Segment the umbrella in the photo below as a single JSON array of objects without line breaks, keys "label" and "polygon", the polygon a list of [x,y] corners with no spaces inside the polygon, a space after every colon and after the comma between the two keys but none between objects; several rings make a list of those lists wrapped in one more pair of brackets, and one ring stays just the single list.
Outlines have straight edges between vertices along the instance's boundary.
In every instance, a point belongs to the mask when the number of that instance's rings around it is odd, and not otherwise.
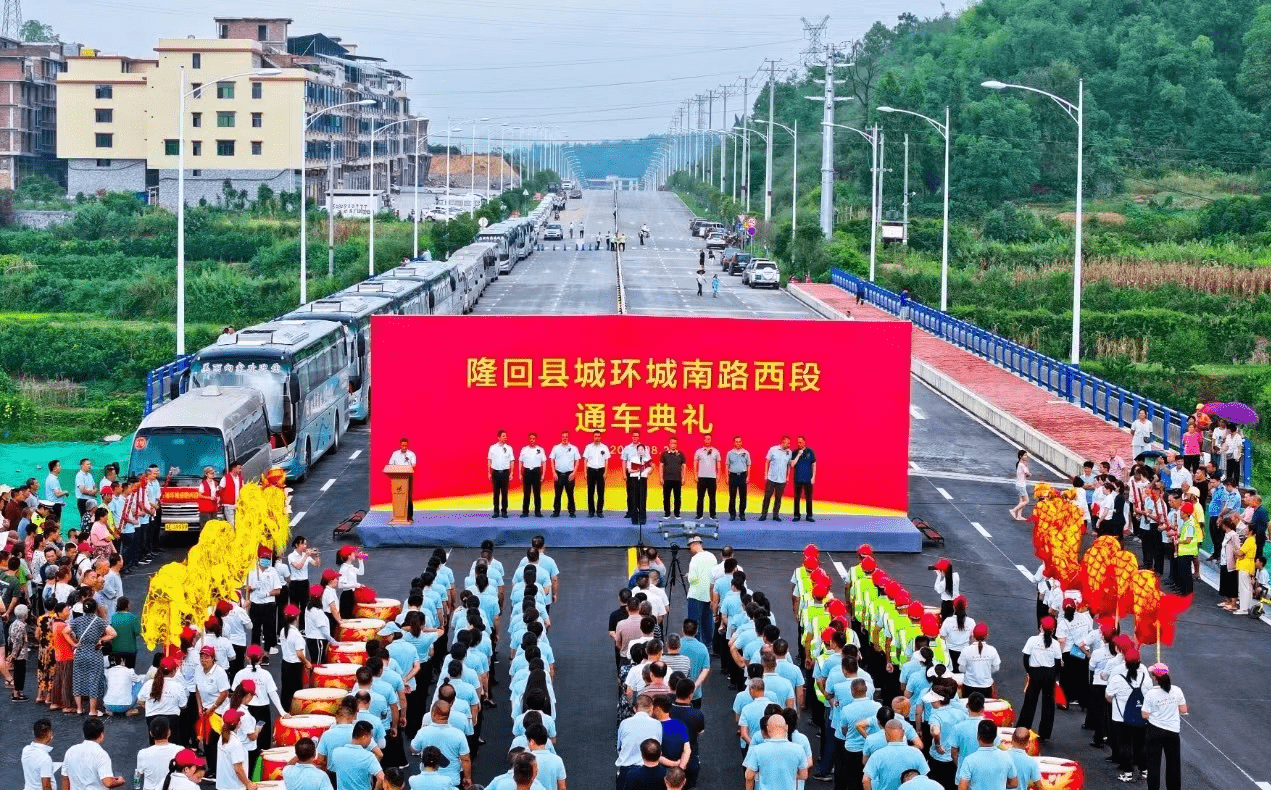
[{"label": "umbrella", "polygon": [[1214,415],[1218,410],[1227,405],[1225,402],[1211,402],[1200,407],[1200,412],[1209,415]]},{"label": "umbrella", "polygon": [[1214,416],[1238,424],[1251,425],[1259,422],[1259,416],[1255,410],[1246,404],[1235,402],[1221,404],[1210,413]]}]

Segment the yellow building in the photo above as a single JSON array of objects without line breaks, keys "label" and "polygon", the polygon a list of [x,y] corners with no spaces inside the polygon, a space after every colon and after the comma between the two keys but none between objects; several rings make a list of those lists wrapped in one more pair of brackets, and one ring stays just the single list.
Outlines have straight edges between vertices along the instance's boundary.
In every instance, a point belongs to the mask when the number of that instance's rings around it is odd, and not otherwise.
[{"label": "yellow building", "polygon": [[[176,207],[181,130],[184,126],[186,203],[228,204],[255,199],[262,185],[275,192],[296,190],[303,151],[307,194],[313,199],[324,193],[329,174],[336,188],[367,188],[370,182],[372,129],[375,133],[376,186],[382,190],[388,177],[394,185],[413,175],[415,148],[426,158],[426,121],[419,119],[386,126],[410,118],[404,76],[322,34],[289,37],[287,19],[216,19],[217,38],[161,39],[155,48],[156,60],[139,60],[118,56],[70,58],[68,70],[59,76],[58,155],[68,161],[68,194],[108,191],[150,191],[163,206]],[[375,106],[356,105],[370,99]]]}]

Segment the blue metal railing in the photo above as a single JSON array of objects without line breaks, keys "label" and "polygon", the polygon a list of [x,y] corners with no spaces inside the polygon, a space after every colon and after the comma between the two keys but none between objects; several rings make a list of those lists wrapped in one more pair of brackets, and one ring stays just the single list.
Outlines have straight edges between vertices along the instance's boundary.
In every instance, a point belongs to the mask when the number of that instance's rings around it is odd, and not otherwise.
[{"label": "blue metal railing", "polygon": [[154,410],[187,391],[189,383],[188,373],[194,355],[180,355],[172,362],[150,371],[146,378],[146,392],[144,414],[148,415]]},{"label": "blue metal railing", "polygon": [[[1140,408],[1145,409],[1154,427],[1153,438],[1168,448],[1180,448],[1190,414],[1172,409],[1085,372],[1078,367],[1054,359],[967,322],[910,300],[906,306],[906,318],[920,328],[954,345],[969,351],[1120,427],[1130,426]],[[831,271],[831,283],[854,294],[862,287],[864,300],[898,317],[901,313],[901,297],[893,292],[834,267]],[[1252,449],[1250,441],[1245,439],[1241,473],[1244,487],[1251,485],[1252,467]]]}]

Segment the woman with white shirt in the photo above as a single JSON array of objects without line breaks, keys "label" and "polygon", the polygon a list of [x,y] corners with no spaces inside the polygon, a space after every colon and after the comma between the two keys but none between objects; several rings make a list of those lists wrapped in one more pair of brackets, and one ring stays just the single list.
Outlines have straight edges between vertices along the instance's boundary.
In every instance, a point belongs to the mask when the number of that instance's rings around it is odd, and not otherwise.
[{"label": "woman with white shirt", "polygon": [[1039,737],[1044,741],[1049,740],[1053,726],[1054,710],[1054,691],[1057,666],[1062,660],[1062,653],[1059,641],[1055,636],[1056,622],[1053,617],[1048,616],[1042,619],[1039,633],[1029,638],[1023,649],[1023,659],[1028,677],[1024,702],[1017,721],[1018,725],[1032,729],[1033,718],[1040,699],[1041,709],[1040,723],[1037,729]]},{"label": "woman with white shirt", "polygon": [[170,736],[170,742],[178,744],[183,743],[181,727],[181,710],[187,702],[189,694],[181,680],[176,674],[180,665],[174,657],[165,657],[161,661],[153,677],[144,682],[138,692],[137,702],[144,710],[148,732],[155,718],[163,715],[168,721]]},{"label": "woman with white shirt", "polygon": [[1110,621],[1100,627],[1092,630],[1080,640],[1079,645],[1089,658],[1091,686],[1087,694],[1086,716],[1084,726],[1093,733],[1090,745],[1095,748],[1103,748],[1105,741],[1109,739],[1107,720],[1106,688],[1109,676],[1108,669],[1114,659],[1120,657],[1115,638],[1117,634],[1116,625]]},{"label": "woman with white shirt", "polygon": [[1133,781],[1135,764],[1144,774],[1147,769],[1144,747],[1145,727],[1126,723],[1124,719],[1131,696],[1136,690],[1145,696],[1150,689],[1147,671],[1141,667],[1139,650],[1132,647],[1123,651],[1125,666],[1109,677],[1105,698],[1111,704],[1112,726],[1117,745],[1117,752],[1120,771],[1118,780],[1125,782]]},{"label": "woman with white shirt", "polygon": [[966,614],[967,606],[967,599],[963,596],[959,596],[952,601],[953,614],[944,620],[939,631],[950,654],[953,672],[961,672],[959,661],[960,655],[969,645],[976,622]]},{"label": "woman with white shirt", "polygon": [[340,548],[337,554],[337,558],[340,563],[336,588],[339,594],[339,607],[341,619],[354,617],[355,602],[354,592],[358,587],[362,586],[358,579],[365,573],[364,562],[365,554],[355,547],[346,545]]},{"label": "woman with white shirt", "polygon": [[207,762],[191,749],[183,749],[174,757],[169,766],[170,771],[162,786],[162,790],[198,790],[205,774]]},{"label": "woman with white shirt", "polygon": [[1131,460],[1135,460],[1150,448],[1152,440],[1153,424],[1148,418],[1146,409],[1140,408],[1136,419],[1132,423],[1130,427],[1132,438]]},{"label": "woman with white shirt", "polygon": [[250,712],[249,707],[254,698],[256,687],[254,681],[248,679],[234,688],[231,694],[226,712],[237,711],[241,716],[240,724],[234,732],[248,753],[248,766],[254,765],[260,749],[259,738],[265,724],[255,719]]},{"label": "woman with white shirt", "polygon": [[998,652],[993,646],[987,644],[989,629],[986,623],[979,623],[974,626],[972,633],[974,644],[969,645],[961,654],[960,659],[963,675],[961,693],[963,698],[968,698],[976,691],[986,698],[996,698],[993,674],[1000,669],[1001,664]]},{"label": "woman with white shirt", "polygon": [[[211,646],[205,646],[197,651],[199,666],[194,675],[194,699],[200,719],[210,719],[212,712],[222,716],[227,706],[230,689],[228,678],[224,670],[216,664],[216,649]],[[209,759],[209,774],[217,776],[216,747],[216,733],[208,727],[209,734],[204,743],[204,753]]]},{"label": "woman with white shirt", "polygon": [[941,620],[948,619],[953,613],[953,600],[960,596],[960,576],[953,568],[951,562],[946,558],[942,558],[928,568],[936,573],[934,587],[941,603]]},{"label": "woman with white shirt", "polygon": [[303,634],[297,623],[300,612],[294,604],[289,604],[284,611],[284,623],[282,631],[279,636],[282,664],[280,676],[280,699],[284,708],[289,711],[294,694],[303,687],[304,673],[313,665],[306,653],[306,646]]},{"label": "woman with white shirt", "polygon": [[334,641],[327,614],[323,610],[322,600],[324,588],[320,585],[314,585],[308,590],[307,599],[307,604],[304,611],[304,636],[310,660],[315,663],[322,663],[327,644]]},{"label": "woman with white shirt", "polygon": [[1077,610],[1077,602],[1072,598],[1065,598],[1061,615],[1057,619],[1056,634],[1065,653],[1064,661],[1060,676],[1060,682],[1069,705],[1078,704],[1085,708],[1087,704],[1089,657],[1081,646],[1081,642],[1094,628],[1093,618],[1086,612]]},{"label": "woman with white shirt", "polygon": [[1027,450],[1018,450],[1017,455],[1017,461],[1015,471],[1015,487],[1019,501],[1010,511],[1012,518],[1017,521],[1025,521],[1023,514],[1023,508],[1027,506],[1029,499],[1027,487],[1028,478],[1032,476],[1027,464]]},{"label": "woman with white shirt", "polygon": [[223,716],[221,732],[216,738],[215,750],[218,768],[215,784],[216,790],[256,790],[256,784],[250,780],[247,750],[237,735],[237,731],[243,722],[243,714],[238,710],[227,710]]},{"label": "woman with white shirt", "polygon": [[1168,666],[1158,662],[1148,669],[1154,686],[1145,694],[1142,709],[1143,718],[1147,721],[1145,743],[1148,767],[1148,787],[1159,789],[1162,753],[1165,759],[1165,790],[1181,790],[1180,743],[1181,716],[1188,715],[1187,703],[1181,689],[1172,685]]},{"label": "woman with white shirt", "polygon": [[292,542],[293,551],[287,556],[286,560],[290,577],[289,583],[290,601],[300,607],[304,607],[309,597],[310,579],[310,568],[319,566],[319,553],[317,549],[310,549],[304,536],[297,535]]},{"label": "woman with white shirt", "polygon": [[251,645],[246,652],[247,665],[235,675],[232,682],[235,689],[251,680],[256,689],[248,705],[248,711],[256,721],[261,722],[263,726],[256,744],[263,750],[271,748],[272,724],[270,702],[281,718],[290,715],[288,709],[284,708],[278,694],[277,685],[267,669],[262,667],[263,651],[259,645]]}]

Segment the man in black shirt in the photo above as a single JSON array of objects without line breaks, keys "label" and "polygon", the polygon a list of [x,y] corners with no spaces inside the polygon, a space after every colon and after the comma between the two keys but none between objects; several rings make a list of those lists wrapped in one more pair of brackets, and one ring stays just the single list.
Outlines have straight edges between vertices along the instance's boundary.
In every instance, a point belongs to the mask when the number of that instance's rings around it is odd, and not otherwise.
[{"label": "man in black shirt", "polygon": [[696,785],[700,767],[698,739],[705,729],[705,719],[702,711],[692,705],[695,688],[694,680],[682,677],[675,686],[676,699],[671,708],[670,717],[683,723],[688,731],[691,750],[690,761],[686,769],[687,779],[686,790],[692,790]]},{"label": "man in black shirt", "polygon": [[678,448],[678,440],[672,436],[668,441],[668,448],[662,452],[660,459],[660,474],[662,479],[664,518],[680,517],[683,476],[683,470],[685,463],[685,456]]},{"label": "man in black shirt", "polygon": [[664,780],[667,768],[660,764],[661,754],[661,747],[659,742],[653,738],[649,738],[641,743],[641,755],[642,763],[630,767],[625,776],[622,790],[665,790],[665,784]]},{"label": "man in black shirt", "polygon": [[[609,627],[608,629],[610,636],[616,640],[615,634],[618,623],[626,619],[629,615],[628,606],[632,593],[628,587],[624,587],[620,589],[618,596],[620,606],[609,614]],[[615,640],[615,658],[617,667],[621,667],[623,662],[623,658]]]}]

